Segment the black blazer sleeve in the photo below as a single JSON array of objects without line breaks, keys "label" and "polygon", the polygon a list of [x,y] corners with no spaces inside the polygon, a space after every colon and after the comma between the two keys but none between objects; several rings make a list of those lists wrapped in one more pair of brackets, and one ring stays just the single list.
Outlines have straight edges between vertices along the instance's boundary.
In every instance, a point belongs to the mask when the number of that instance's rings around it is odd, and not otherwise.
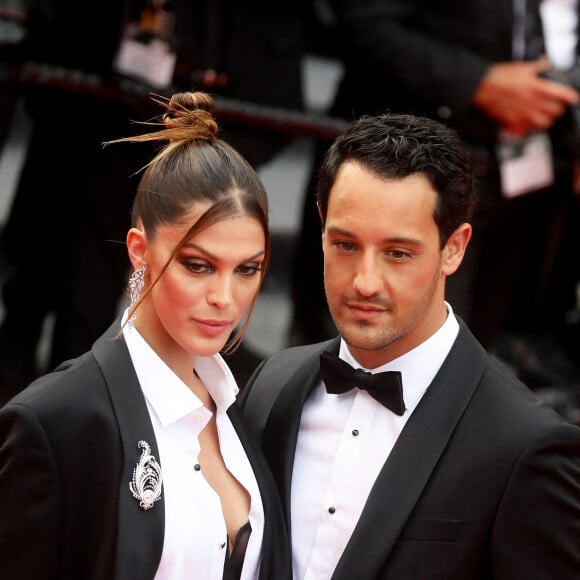
[{"label": "black blazer sleeve", "polygon": [[119,485],[122,464],[117,426],[105,385],[96,364],[90,355],[84,355],[68,373],[56,372],[41,378],[0,409],[0,497],[8,498],[0,502],[0,561],[2,578],[24,580],[84,578],[105,579],[114,577]]},{"label": "black blazer sleeve", "polygon": [[43,428],[37,417],[25,407],[9,406],[0,412],[0,496],[7,499],[0,502],[0,559],[3,577],[17,579],[56,578],[59,530],[62,492],[53,453]]}]

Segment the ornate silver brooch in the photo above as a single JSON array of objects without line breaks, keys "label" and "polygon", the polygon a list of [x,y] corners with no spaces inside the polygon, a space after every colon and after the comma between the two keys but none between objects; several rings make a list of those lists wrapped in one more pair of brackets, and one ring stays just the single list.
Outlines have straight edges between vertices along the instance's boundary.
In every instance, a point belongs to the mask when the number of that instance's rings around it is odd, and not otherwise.
[{"label": "ornate silver brooch", "polygon": [[146,511],[152,508],[155,502],[161,498],[162,480],[161,467],[153,455],[151,455],[151,447],[146,441],[140,440],[137,446],[143,449],[136,467],[133,471],[132,479],[129,484],[130,490],[134,498],[138,500],[141,508]]}]

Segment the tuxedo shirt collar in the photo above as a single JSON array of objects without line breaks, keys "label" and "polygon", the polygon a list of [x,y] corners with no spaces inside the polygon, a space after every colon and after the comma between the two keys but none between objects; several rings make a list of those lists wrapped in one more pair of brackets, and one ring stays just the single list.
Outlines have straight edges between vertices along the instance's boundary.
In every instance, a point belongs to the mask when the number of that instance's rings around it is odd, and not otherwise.
[{"label": "tuxedo shirt collar", "polygon": [[195,370],[204,383],[216,405],[219,411],[225,411],[235,402],[239,389],[231,370],[220,355],[216,355],[204,357],[196,357]]},{"label": "tuxedo shirt collar", "polygon": [[451,305],[445,302],[448,314],[444,323],[433,335],[410,351],[395,359],[381,366],[371,369],[364,367],[358,363],[350,351],[345,341],[341,338],[340,342],[339,357],[355,368],[359,368],[374,373],[388,371],[398,371],[402,372],[403,398],[405,402],[407,416],[413,410],[439,370],[456,340],[459,330],[459,324],[453,312]]}]

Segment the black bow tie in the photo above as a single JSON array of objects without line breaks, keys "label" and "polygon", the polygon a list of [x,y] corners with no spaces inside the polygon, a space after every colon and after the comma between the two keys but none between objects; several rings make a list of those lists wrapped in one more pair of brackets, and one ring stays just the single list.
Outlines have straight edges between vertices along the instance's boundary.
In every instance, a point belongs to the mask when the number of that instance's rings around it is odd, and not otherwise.
[{"label": "black bow tie", "polygon": [[342,394],[356,387],[367,391],[372,397],[399,416],[403,416],[405,409],[402,390],[401,372],[397,371],[391,371],[372,374],[361,369],[355,369],[337,356],[325,351],[320,357],[320,366],[323,379],[328,393],[337,394]]}]

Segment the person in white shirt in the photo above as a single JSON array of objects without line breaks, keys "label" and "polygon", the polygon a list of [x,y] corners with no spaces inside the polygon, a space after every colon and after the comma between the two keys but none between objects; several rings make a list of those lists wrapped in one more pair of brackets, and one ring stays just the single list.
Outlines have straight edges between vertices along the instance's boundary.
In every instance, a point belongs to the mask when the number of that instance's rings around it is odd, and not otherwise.
[{"label": "person in white shirt", "polygon": [[[131,303],[87,354],[65,362],[30,385],[0,409],[0,494],[3,498],[0,519],[0,560],[4,579],[144,579],[263,580],[291,578],[290,551],[279,498],[269,469],[244,429],[236,402],[238,387],[220,352],[234,350],[241,340],[258,293],[270,255],[267,194],[256,172],[233,148],[217,137],[218,127],[213,115],[213,99],[204,92],[183,92],[166,99],[153,97],[165,109],[156,131],[108,143],[160,141],[165,143],[143,170],[133,207],[132,224],[125,241],[133,269],[129,284]],[[39,258],[56,260],[59,256],[42,256],[42,243],[39,239]]]},{"label": "person in white shirt", "polygon": [[573,580],[580,569],[580,429],[543,404],[507,367],[490,357],[445,298],[445,281],[459,269],[472,234],[470,220],[475,200],[473,163],[456,131],[434,120],[401,113],[360,117],[329,149],[319,170],[317,201],[321,220],[325,294],[339,336],[323,342],[289,348],[270,356],[259,366],[243,390],[240,403],[255,440],[261,444],[278,484],[291,535],[294,580],[413,579],[509,580],[515,578]]}]

